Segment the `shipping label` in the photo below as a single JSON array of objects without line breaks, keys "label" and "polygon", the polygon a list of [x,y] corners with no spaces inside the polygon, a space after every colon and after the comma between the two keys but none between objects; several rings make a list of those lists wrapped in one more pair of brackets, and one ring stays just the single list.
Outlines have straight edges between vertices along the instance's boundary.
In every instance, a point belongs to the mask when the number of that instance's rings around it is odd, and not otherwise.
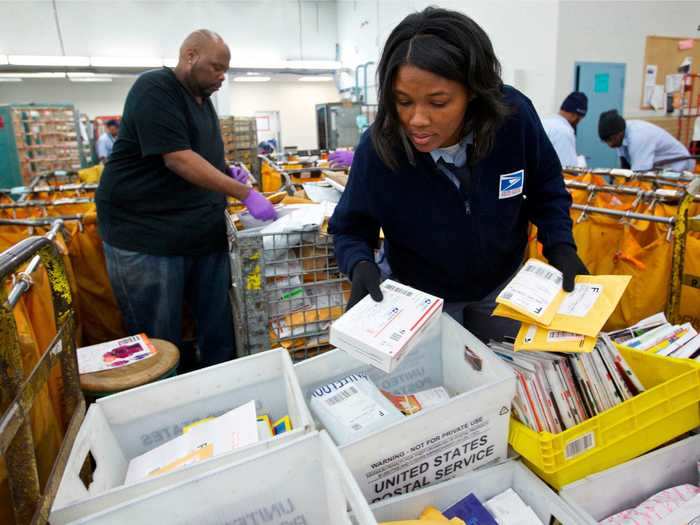
[{"label": "shipping label", "polygon": [[600,296],[604,287],[600,285],[594,284],[578,283],[572,292],[567,294],[559,307],[558,314],[580,317],[585,317],[593,307]]},{"label": "shipping label", "polygon": [[542,316],[560,293],[563,279],[561,272],[550,266],[535,260],[529,260],[498,296],[502,299],[508,301],[537,317]]}]

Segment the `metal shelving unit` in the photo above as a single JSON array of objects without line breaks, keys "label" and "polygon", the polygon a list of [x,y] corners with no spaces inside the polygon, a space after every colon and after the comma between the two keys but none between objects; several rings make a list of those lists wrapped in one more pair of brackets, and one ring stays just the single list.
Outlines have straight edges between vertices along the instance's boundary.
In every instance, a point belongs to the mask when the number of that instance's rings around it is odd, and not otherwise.
[{"label": "metal shelving unit", "polygon": [[79,126],[79,114],[72,105],[29,104],[0,106],[0,185],[5,187],[28,185],[35,177],[46,175],[57,170],[75,171],[89,164]]}]

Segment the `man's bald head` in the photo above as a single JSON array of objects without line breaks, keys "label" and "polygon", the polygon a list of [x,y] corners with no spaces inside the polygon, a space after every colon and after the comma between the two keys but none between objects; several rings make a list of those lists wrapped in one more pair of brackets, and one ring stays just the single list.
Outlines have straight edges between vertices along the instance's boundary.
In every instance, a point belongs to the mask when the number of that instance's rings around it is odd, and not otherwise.
[{"label": "man's bald head", "polygon": [[181,46],[178,64],[175,70],[176,74],[186,85],[195,96],[208,97],[219,89],[225,78],[225,74],[228,70],[230,61],[230,50],[220,35],[207,29],[200,29],[187,36]]},{"label": "man's bald head", "polygon": [[217,33],[206,29],[199,29],[188,35],[183,42],[180,48],[180,60],[187,56],[189,50],[201,53],[217,49],[217,47],[226,49],[228,52],[228,47],[221,36]]}]

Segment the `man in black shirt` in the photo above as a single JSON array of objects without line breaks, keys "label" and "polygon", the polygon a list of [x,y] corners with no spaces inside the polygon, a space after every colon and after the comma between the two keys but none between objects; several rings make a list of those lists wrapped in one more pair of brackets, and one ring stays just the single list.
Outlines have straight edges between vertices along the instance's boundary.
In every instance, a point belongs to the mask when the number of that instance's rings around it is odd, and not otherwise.
[{"label": "man in black shirt", "polygon": [[274,208],[264,197],[227,174],[218,118],[209,97],[221,87],[229,67],[230,51],[220,36],[207,30],[199,30],[188,36],[181,47],[178,65],[174,70],[166,68],[145,73],[136,80],[126,99],[120,132],[96,193],[98,217],[111,284],[130,333],[144,332],[149,336],[168,340],[182,348],[182,312],[185,299],[191,304],[203,366],[208,366],[234,358],[233,319],[229,297],[230,274],[224,214],[227,194],[241,200],[256,218],[266,220],[275,218]]}]

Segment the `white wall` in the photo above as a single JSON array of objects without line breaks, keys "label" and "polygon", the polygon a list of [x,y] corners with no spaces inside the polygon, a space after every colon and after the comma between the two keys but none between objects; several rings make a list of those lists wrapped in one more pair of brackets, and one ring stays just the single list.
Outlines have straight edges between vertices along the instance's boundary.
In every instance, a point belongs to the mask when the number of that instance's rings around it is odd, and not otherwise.
[{"label": "white wall", "polygon": [[72,82],[66,79],[25,79],[21,82],[0,82],[0,104],[19,103],[69,103],[92,118],[103,115],[121,115],[126,96],[135,78],[115,78],[112,82],[98,83],[90,83]]},{"label": "white wall", "polygon": [[[699,36],[700,1],[594,0],[358,0],[168,0],[56,0],[68,55],[141,55],[174,56],[184,35],[198,26],[218,30],[230,44],[234,53],[247,54],[254,48],[259,54],[291,59],[335,59],[335,42],[340,44],[341,60],[350,69],[369,60],[378,61],[386,36],[408,14],[432,3],[466,13],[482,26],[490,36],[504,69],[504,80],[526,92],[542,115],[554,112],[572,87],[574,61],[626,62],[625,114],[641,114],[639,108],[645,39],[646,35],[679,36]],[[289,85],[291,94],[283,93],[287,84],[231,85],[232,111],[281,110],[284,142],[305,147],[316,143],[311,106],[339,98],[329,85],[320,86]],[[0,0],[0,54],[60,54],[50,0]],[[131,80],[116,80],[110,84],[78,84],[65,81],[39,80],[14,84],[0,83],[0,101],[71,101],[90,115],[120,110]],[[369,68],[370,102],[374,101],[374,68]],[[354,84],[354,72],[343,76],[342,88]]]},{"label": "white wall", "polygon": [[[335,0],[179,0],[175,1],[151,0],[56,0],[67,55],[90,56],[139,56],[176,57],[179,46],[186,35],[195,29],[206,28],[219,32],[229,44],[233,52],[247,54],[254,49],[271,58],[292,59],[335,59],[336,15]],[[61,55],[51,0],[1,0],[0,5],[0,54],[16,54]]]},{"label": "white wall", "polygon": [[[557,40],[558,54],[556,68],[556,100],[561,100],[573,87],[574,62],[580,61],[618,62],[626,64],[624,113],[629,116],[654,113],[640,110],[641,92],[644,65],[645,40],[647,35],[690,37],[700,36],[697,30],[700,19],[700,1],[664,1],[562,0],[559,11],[559,35]],[[697,72],[698,65],[693,66]]]},{"label": "white wall", "polygon": [[[305,149],[318,147],[315,116],[315,105],[327,102],[335,102],[339,100],[339,95],[333,82],[304,83],[297,82],[241,83],[229,83],[230,104],[225,110],[218,113],[242,116],[253,116],[256,111],[280,111],[282,144],[295,145]],[[65,79],[27,79],[17,83],[0,82],[0,104],[37,102],[42,103],[71,103],[82,112],[92,117],[103,115],[121,115],[126,96],[135,78],[119,78],[107,83],[81,83],[71,82]]]},{"label": "white wall", "polygon": [[[408,14],[434,4],[446,8],[461,11],[475,20],[489,34],[504,70],[504,80],[525,92],[533,101],[538,110],[548,112],[554,109],[554,87],[553,74],[556,64],[557,23],[559,4],[556,0],[445,0],[438,2],[422,0],[338,0],[337,17],[338,38],[343,64],[352,67],[370,60],[378,62],[384,42],[395,26]],[[344,77],[343,88],[354,83],[354,75]],[[374,85],[374,69],[371,69],[370,85]],[[376,94],[372,93],[367,101],[372,102]]]},{"label": "white wall", "polygon": [[297,146],[302,149],[310,149],[318,147],[315,113],[315,105],[328,102],[335,102],[339,100],[339,95],[335,85],[331,82],[308,83],[296,82],[239,83],[230,84],[231,100],[231,114],[243,116],[253,116],[256,111],[279,111],[281,124],[281,141],[284,146]]}]

